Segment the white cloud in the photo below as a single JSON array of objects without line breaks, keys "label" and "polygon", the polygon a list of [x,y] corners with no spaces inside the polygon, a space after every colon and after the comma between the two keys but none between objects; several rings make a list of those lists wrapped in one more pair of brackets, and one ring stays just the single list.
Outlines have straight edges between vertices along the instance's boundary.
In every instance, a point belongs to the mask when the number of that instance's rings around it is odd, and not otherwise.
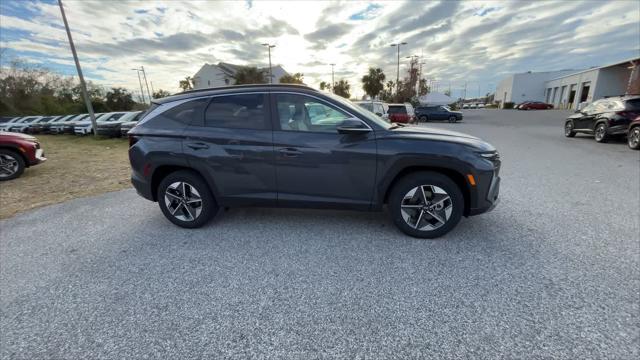
[{"label": "white cloud", "polygon": [[[640,3],[631,1],[603,2],[514,2],[510,1],[380,2],[374,5],[364,2],[287,1],[279,2],[254,1],[250,9],[244,2],[195,1],[191,2],[155,1],[65,1],[65,8],[84,69],[98,81],[111,86],[124,86],[134,91],[138,86],[137,75],[131,68],[144,65],[155,87],[175,91],[179,80],[196,72],[203,63],[228,62],[264,66],[267,61],[266,50],[259,44],[266,41],[277,45],[272,54],[274,63],[281,64],[290,72],[304,72],[307,83],[315,86],[322,80],[330,80],[330,63],[336,63],[336,78],[345,77],[352,83],[352,94],[362,95],[360,79],[369,66],[381,67],[390,79],[396,78],[396,52],[388,44],[398,41],[409,41],[401,50],[402,71],[406,70],[406,56],[423,54],[427,76],[451,83],[454,89],[461,88],[464,81],[481,83],[481,93],[487,92],[507,72],[582,67],[607,63],[636,54],[640,48]],[[73,65],[57,4],[24,2],[25,14],[0,15],[2,46],[24,56],[43,55],[33,60],[52,65]],[[26,31],[30,36],[23,39],[7,39],[5,33],[14,30]]]}]

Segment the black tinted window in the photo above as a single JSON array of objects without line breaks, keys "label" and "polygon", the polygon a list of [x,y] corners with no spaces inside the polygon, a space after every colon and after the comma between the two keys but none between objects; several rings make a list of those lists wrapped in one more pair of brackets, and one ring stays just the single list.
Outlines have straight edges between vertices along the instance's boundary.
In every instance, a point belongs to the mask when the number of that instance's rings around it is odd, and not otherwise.
[{"label": "black tinted window", "polygon": [[405,106],[390,106],[388,112],[391,114],[407,114],[407,110]]},{"label": "black tinted window", "polygon": [[266,110],[266,96],[263,94],[245,94],[243,95],[232,95],[216,97],[212,99],[207,108],[205,114],[205,126],[210,127],[235,128],[252,129],[268,129],[268,113]]},{"label": "black tinted window", "polygon": [[202,115],[203,109],[207,102],[207,99],[198,99],[183,103],[172,108],[164,112],[157,116],[157,119],[160,121],[170,120],[171,121],[176,121],[185,124],[191,124],[195,119],[196,123],[202,119]]},{"label": "black tinted window", "polygon": [[638,99],[633,99],[625,101],[625,108],[626,110],[635,111],[640,111],[640,98],[636,98]]}]

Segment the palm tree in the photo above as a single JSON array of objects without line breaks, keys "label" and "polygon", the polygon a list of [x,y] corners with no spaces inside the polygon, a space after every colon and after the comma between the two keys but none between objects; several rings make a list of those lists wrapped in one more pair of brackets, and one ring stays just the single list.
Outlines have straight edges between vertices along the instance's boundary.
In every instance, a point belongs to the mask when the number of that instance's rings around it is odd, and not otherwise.
[{"label": "palm tree", "polygon": [[341,79],[340,81],[335,84],[333,89],[335,94],[343,97],[348,99],[350,96],[350,85],[347,80]]},{"label": "palm tree", "polygon": [[331,88],[331,84],[327,83],[329,82],[321,81],[319,85],[321,91],[322,90],[330,90]]},{"label": "palm tree", "polygon": [[187,91],[188,90],[193,89],[193,80],[191,77],[187,76],[184,80],[180,80],[179,82],[179,86],[183,91]]},{"label": "palm tree", "polygon": [[267,83],[267,77],[264,71],[259,69],[256,67],[245,66],[240,68],[239,68],[234,77],[235,79],[235,84],[262,84]]},{"label": "palm tree", "polygon": [[364,92],[368,95],[373,99],[380,94],[380,93],[384,88],[384,81],[386,77],[382,70],[379,68],[369,68],[369,71],[367,75],[363,76],[362,80]]}]

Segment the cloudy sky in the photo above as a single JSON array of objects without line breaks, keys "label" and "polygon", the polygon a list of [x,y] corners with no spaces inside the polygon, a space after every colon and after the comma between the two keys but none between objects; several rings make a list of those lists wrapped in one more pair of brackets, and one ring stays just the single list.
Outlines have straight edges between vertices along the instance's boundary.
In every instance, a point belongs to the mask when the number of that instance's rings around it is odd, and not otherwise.
[{"label": "cloudy sky", "polygon": [[[134,67],[144,66],[154,87],[176,92],[179,79],[192,75],[205,63],[227,62],[263,66],[267,63],[267,51],[260,44],[266,41],[277,45],[272,54],[273,63],[282,65],[288,72],[304,72],[306,83],[316,87],[321,80],[331,81],[331,63],[336,63],[336,79],[345,78],[352,84],[352,94],[363,95],[360,79],[370,66],[383,68],[389,80],[396,78],[396,50],[388,45],[395,42],[408,42],[401,49],[401,77],[407,69],[409,55],[422,55],[426,78],[436,79],[440,90],[451,88],[454,96],[460,96],[466,80],[468,97],[490,92],[506,73],[588,68],[640,56],[640,1],[484,1],[366,2],[290,1],[285,2],[249,1],[95,1],[63,0],[86,78],[106,86],[123,86],[133,91],[140,87]],[[18,58],[70,75],[76,74],[57,2],[53,0],[41,1],[1,0],[0,5],[0,66],[6,66],[11,59]]]}]

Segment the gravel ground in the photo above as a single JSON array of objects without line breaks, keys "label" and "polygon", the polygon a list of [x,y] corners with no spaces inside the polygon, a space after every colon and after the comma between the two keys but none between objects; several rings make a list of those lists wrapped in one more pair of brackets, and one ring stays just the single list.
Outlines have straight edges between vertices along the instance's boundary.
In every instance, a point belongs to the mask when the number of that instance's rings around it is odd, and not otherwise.
[{"label": "gravel ground", "polygon": [[640,153],[629,150],[624,143],[598,144],[590,137],[564,138],[562,134],[563,111],[468,110],[462,124],[437,123],[432,125],[477,134],[498,146],[503,158],[501,202],[493,212],[464,220],[443,239],[427,241],[406,237],[393,227],[385,213],[274,209],[231,209],[202,230],[181,230],[165,220],[157,206],[127,190],[41,208],[0,222],[0,357],[21,359],[336,358],[497,358],[632,359],[640,356],[640,184]]}]

